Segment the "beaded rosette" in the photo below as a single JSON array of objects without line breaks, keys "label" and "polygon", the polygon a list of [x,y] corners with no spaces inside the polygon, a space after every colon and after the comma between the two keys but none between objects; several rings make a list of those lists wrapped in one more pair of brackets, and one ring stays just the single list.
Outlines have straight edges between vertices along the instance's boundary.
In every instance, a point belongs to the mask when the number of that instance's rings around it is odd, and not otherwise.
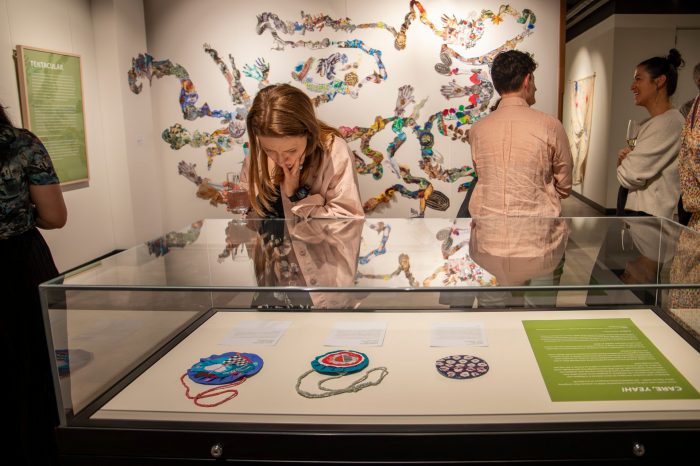
[{"label": "beaded rosette", "polygon": [[438,373],[448,378],[464,380],[479,377],[487,373],[489,369],[488,363],[484,360],[478,357],[469,355],[452,355],[437,360],[435,364]]},{"label": "beaded rosette", "polygon": [[220,355],[212,355],[206,358],[201,358],[199,362],[195,363],[187,372],[188,377],[193,381],[200,384],[217,385],[230,383],[244,377],[249,377],[259,372],[263,366],[263,361],[258,355],[251,353],[228,352]]},{"label": "beaded rosette", "polygon": [[[240,385],[250,377],[258,373],[263,368],[263,361],[261,357],[252,353],[229,352],[218,355],[212,355],[206,358],[202,358],[189,369],[179,378],[186,391],[185,395],[188,399],[193,400],[194,404],[201,407],[215,407],[237,396],[239,391],[232,387]],[[190,388],[184,380],[188,378],[199,384],[215,386],[194,395],[190,394]],[[205,402],[201,400],[215,397],[220,399],[215,402]]]},{"label": "beaded rosette", "polygon": [[[327,388],[324,383],[359,372],[368,367],[369,359],[366,354],[353,350],[335,350],[316,357],[310,362],[312,368],[299,377],[295,388],[298,394],[307,398],[323,398],[339,394],[356,392],[371,386],[379,385],[388,374],[388,370],[384,367],[373,368],[344,388]],[[318,390],[315,394],[301,388],[302,383],[305,378],[314,372],[329,376],[317,381],[316,386]],[[379,376],[374,380],[368,380],[373,372],[379,372]]]},{"label": "beaded rosette", "polygon": [[363,353],[351,350],[339,350],[326,353],[315,358],[311,363],[313,370],[322,374],[331,374],[335,375],[345,373],[352,373],[360,371],[369,365],[369,358]]}]

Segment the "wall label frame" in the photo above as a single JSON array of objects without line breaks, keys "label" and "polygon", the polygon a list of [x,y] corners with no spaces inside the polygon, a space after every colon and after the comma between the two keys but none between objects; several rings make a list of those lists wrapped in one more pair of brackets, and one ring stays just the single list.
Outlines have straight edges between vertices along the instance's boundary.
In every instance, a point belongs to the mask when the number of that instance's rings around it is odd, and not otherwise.
[{"label": "wall label frame", "polygon": [[16,45],[16,56],[20,101],[23,126],[41,139],[48,151],[62,186],[89,181],[89,173],[82,78],[81,56],[75,54],[42,49],[23,45]]}]

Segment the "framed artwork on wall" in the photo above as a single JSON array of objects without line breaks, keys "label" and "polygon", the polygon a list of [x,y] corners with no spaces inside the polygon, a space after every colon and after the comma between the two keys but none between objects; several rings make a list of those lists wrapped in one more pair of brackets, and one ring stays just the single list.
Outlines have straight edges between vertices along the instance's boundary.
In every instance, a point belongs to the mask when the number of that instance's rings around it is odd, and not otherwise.
[{"label": "framed artwork on wall", "polygon": [[570,99],[570,120],[567,135],[569,139],[571,152],[574,160],[573,181],[573,185],[579,185],[583,183],[584,179],[591,134],[592,116],[594,88],[596,76],[594,72],[593,75],[571,81],[569,97]]},{"label": "framed artwork on wall", "polygon": [[16,49],[16,59],[23,126],[34,133],[43,142],[47,149],[62,185],[84,182],[89,180],[82,80],[81,59],[79,55],[19,45]]}]

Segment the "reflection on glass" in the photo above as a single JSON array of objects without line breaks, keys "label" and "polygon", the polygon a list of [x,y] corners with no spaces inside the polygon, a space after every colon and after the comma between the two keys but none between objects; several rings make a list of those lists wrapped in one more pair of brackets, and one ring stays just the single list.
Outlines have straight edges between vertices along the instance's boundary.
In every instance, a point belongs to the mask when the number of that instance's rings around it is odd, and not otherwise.
[{"label": "reflection on glass", "polygon": [[[673,222],[650,217],[549,219],[496,217],[467,219],[369,219],[356,221],[321,219],[296,220],[258,219],[207,219],[67,274],[51,283],[88,288],[97,285],[124,287],[154,287],[159,290],[171,287],[198,288],[215,287],[218,306],[248,307],[255,292],[304,294],[304,305],[315,306],[326,298],[324,305],[333,308],[329,294],[364,296],[363,306],[374,310],[388,306],[421,308],[442,304],[468,309],[479,294],[508,286],[516,299],[529,305],[537,301],[531,288],[549,289],[550,298],[560,285],[581,290],[574,303],[571,293],[564,296],[571,305],[659,304],[659,289],[675,282],[700,287],[690,265],[670,275],[671,261],[683,228]],[[692,241],[700,234],[688,230],[685,249],[678,257],[693,259]],[[152,305],[163,306],[164,300],[153,295]],[[429,292],[403,294],[406,289]]]},{"label": "reflection on glass", "polygon": [[670,263],[676,248],[676,243],[680,230],[680,226],[666,220],[649,217],[639,217],[637,218],[611,219],[605,224],[607,231],[596,261],[596,266],[591,274],[591,283],[614,283],[617,279],[621,285],[629,285],[630,292],[637,297],[637,304],[657,304],[659,295],[653,285],[669,283],[669,271]]},{"label": "reflection on glass", "polygon": [[[564,254],[569,234],[569,228],[566,220],[559,218],[526,218],[486,217],[473,219],[470,243],[470,253],[475,262],[495,276],[498,286],[558,286],[564,264]],[[494,291],[479,296],[479,306],[555,305],[556,293],[543,294],[542,292],[528,296],[526,294]]]},{"label": "reflection on glass", "polygon": [[255,242],[255,233],[252,228],[248,226],[247,222],[239,220],[232,220],[228,222],[225,231],[225,247],[218,256],[217,260],[221,265],[229,257],[234,261],[238,260],[243,261],[248,259],[246,253],[246,247],[250,247]]},{"label": "reflection on glass", "polygon": [[204,222],[202,219],[191,224],[191,226],[185,231],[170,231],[165,235],[155,239],[146,242],[149,254],[159,257],[163,256],[169,253],[171,248],[183,248],[190,244],[194,243],[199,237]]},{"label": "reflection on glass", "polygon": [[[257,282],[260,287],[312,287],[347,288],[353,285],[357,267],[363,220],[323,220],[299,222],[260,219],[247,221],[247,226],[255,230],[256,234],[251,253]],[[356,307],[351,294],[297,291],[291,290],[280,290],[272,292],[259,291],[254,298],[253,306],[291,308],[321,308]]]},{"label": "reflection on glass", "polygon": [[[476,264],[469,255],[469,247],[470,225],[468,220],[415,221],[412,223],[396,219],[388,219],[383,221],[367,220],[363,238],[364,248],[359,260],[359,266],[355,282],[359,286],[409,286],[413,288],[494,286],[495,278]],[[372,230],[382,234],[381,239],[375,239]],[[392,224],[397,226],[392,234]]]}]

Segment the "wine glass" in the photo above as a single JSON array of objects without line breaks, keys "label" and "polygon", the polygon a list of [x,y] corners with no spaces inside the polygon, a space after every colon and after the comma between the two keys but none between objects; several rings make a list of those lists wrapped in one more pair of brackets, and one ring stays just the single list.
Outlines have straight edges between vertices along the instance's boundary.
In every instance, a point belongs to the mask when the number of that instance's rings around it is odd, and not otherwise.
[{"label": "wine glass", "polygon": [[626,136],[626,140],[627,144],[630,149],[634,149],[636,142],[640,129],[639,123],[635,120],[632,119],[628,121]]},{"label": "wine glass", "polygon": [[[638,134],[640,130],[640,125],[636,120],[630,119],[628,122],[626,134],[626,142],[631,151],[636,145]],[[629,189],[623,186],[619,186],[616,205],[616,216],[625,216],[626,205],[629,192]],[[627,154],[618,155],[617,165],[620,166]]]},{"label": "wine glass", "polygon": [[228,172],[226,177],[227,181],[226,198],[229,211],[236,214],[244,214],[248,212],[250,205],[247,191],[240,184],[240,175],[236,173],[232,173]]}]

